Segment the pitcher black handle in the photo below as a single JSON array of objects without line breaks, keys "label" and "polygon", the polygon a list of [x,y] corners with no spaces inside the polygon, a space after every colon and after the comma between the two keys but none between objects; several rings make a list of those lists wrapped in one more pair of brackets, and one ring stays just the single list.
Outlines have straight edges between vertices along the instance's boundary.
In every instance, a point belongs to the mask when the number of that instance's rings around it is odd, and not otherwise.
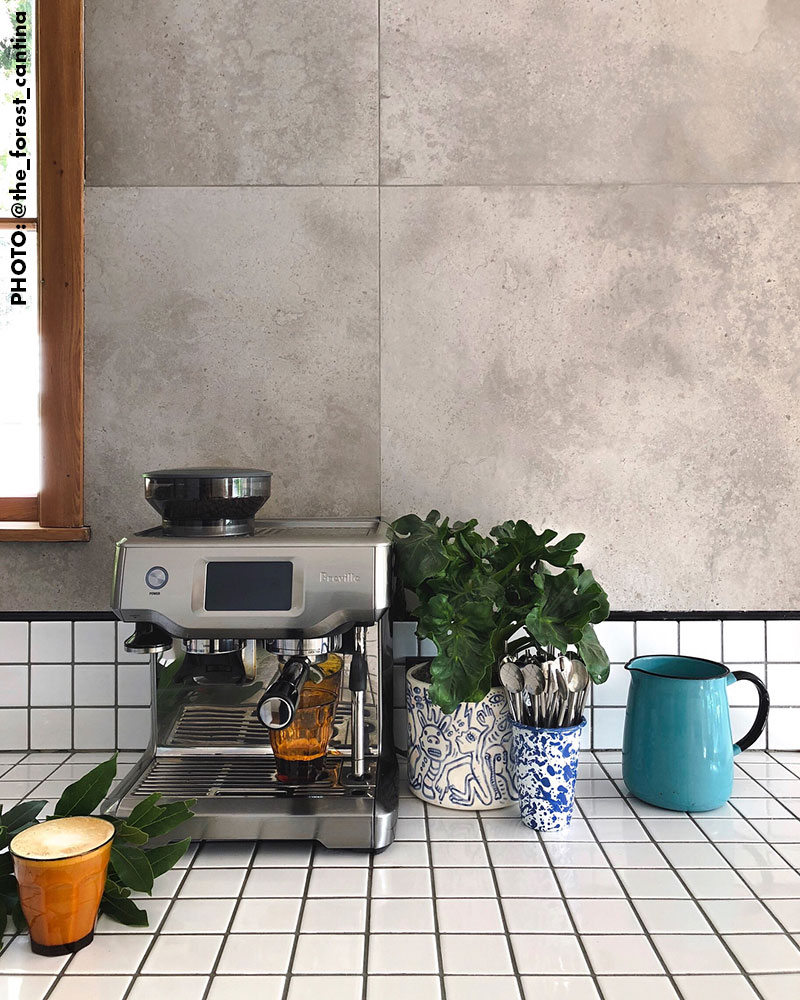
[{"label": "pitcher black handle", "polygon": [[734,743],[734,754],[743,751],[750,747],[761,735],[766,725],[770,706],[770,699],[766,686],[760,678],[748,671],[739,670],[731,672],[728,684],[741,680],[752,682],[757,689],[759,701],[758,708],[755,720],[751,728],[742,739]]}]

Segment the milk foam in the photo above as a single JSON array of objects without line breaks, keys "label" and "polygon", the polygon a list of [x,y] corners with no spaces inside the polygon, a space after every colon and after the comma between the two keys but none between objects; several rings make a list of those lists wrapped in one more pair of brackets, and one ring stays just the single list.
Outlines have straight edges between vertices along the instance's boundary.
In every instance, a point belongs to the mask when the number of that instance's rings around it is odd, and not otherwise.
[{"label": "milk foam", "polygon": [[67,817],[48,821],[29,828],[13,838],[10,845],[11,852],[19,857],[34,860],[54,860],[70,858],[93,850],[108,842],[114,833],[114,826],[108,821],[95,817]]}]

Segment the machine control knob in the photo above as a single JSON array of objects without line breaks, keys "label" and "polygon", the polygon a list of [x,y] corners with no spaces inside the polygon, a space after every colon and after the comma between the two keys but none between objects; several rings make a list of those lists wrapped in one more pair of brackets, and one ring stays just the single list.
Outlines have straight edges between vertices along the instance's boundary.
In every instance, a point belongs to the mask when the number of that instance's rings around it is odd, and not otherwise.
[{"label": "machine control knob", "polygon": [[169,579],[169,575],[166,569],[161,566],[153,566],[147,572],[145,576],[145,580],[147,587],[151,590],[160,590],[165,586]]}]

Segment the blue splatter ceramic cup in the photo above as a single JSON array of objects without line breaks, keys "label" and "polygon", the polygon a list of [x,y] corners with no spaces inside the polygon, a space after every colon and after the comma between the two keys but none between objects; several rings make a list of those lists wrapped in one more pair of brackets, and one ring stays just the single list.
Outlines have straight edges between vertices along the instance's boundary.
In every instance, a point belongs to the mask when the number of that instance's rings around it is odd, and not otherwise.
[{"label": "blue splatter ceramic cup", "polygon": [[567,728],[535,728],[513,721],[512,764],[515,774],[522,821],[531,828],[543,831],[558,830],[568,826],[572,818],[581,734],[586,722],[585,717],[578,725]]}]

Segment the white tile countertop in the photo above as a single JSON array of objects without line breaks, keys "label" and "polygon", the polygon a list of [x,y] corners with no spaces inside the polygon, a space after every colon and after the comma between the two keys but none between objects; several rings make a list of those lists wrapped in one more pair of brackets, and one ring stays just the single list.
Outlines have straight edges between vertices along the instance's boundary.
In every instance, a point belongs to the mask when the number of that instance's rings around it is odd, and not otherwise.
[{"label": "white tile countertop", "polygon": [[[176,869],[157,880],[153,898],[144,903],[152,924],[148,929],[128,929],[101,917],[93,944],[69,959],[33,956],[26,937],[6,938],[0,960],[1,1000],[152,1000],[429,1000],[695,1000],[798,1000],[800,983],[800,753],[750,752],[738,758],[732,802],[710,814],[667,813],[625,797],[619,752],[582,754],[575,817],[568,832],[540,835],[526,828],[511,812],[457,813],[421,804],[403,788],[396,843],[377,857],[298,843],[212,843],[195,846]],[[21,796],[57,797],[64,785],[105,754],[0,754],[0,799],[11,803]]]}]

